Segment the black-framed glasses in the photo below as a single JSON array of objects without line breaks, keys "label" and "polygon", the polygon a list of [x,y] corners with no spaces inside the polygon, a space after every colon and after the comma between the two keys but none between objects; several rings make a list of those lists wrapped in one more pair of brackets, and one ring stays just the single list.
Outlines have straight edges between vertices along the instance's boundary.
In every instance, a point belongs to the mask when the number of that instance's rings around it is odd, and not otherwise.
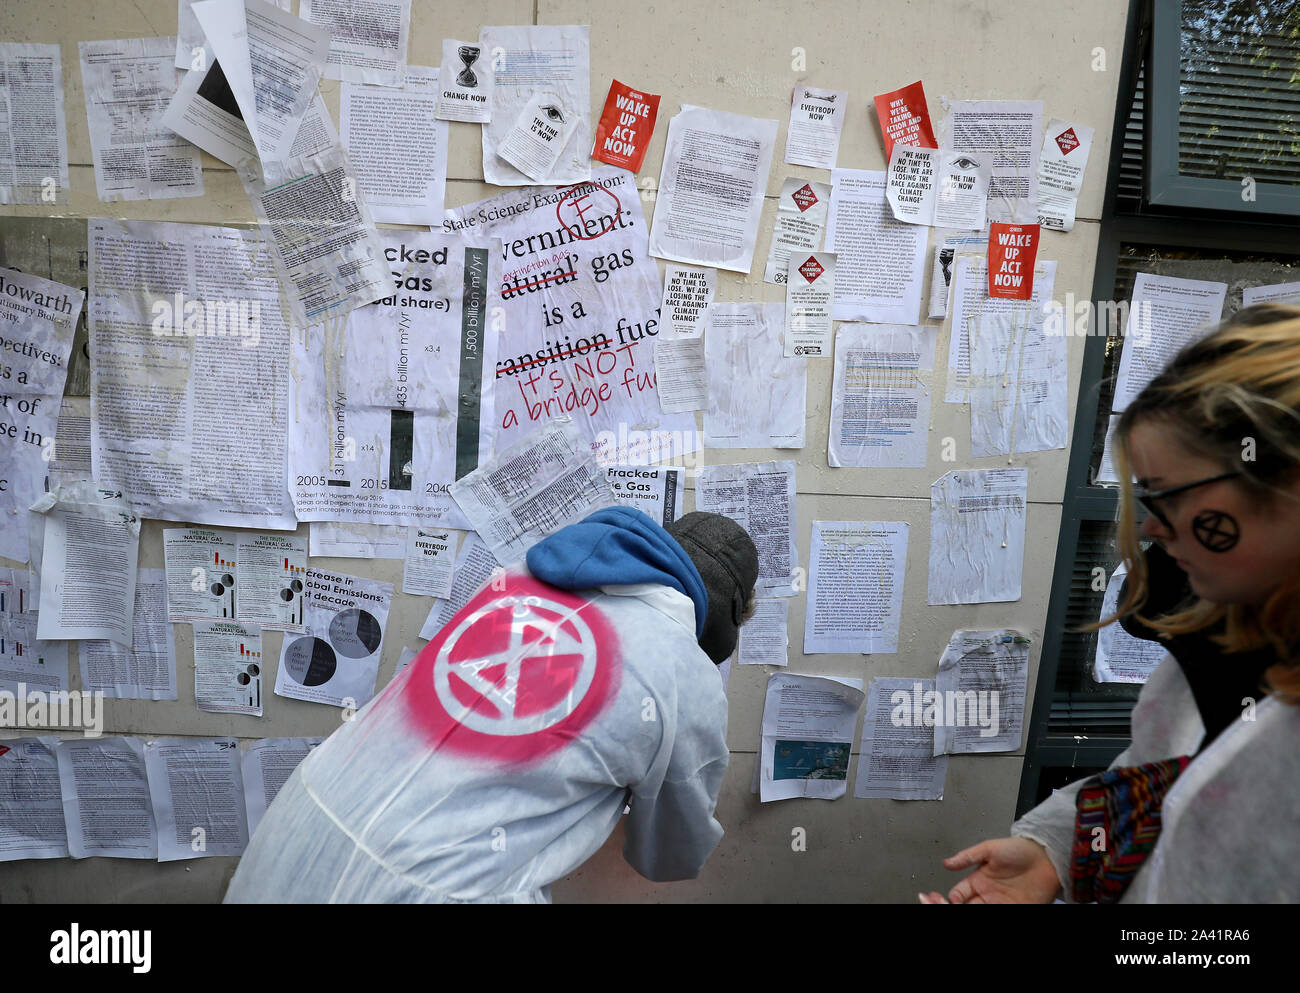
[{"label": "black-framed glasses", "polygon": [[1157,501],[1191,489],[1226,479],[1242,475],[1240,469],[1211,477],[1159,490],[1150,490],[1138,485],[1134,485],[1133,492],[1135,499],[1168,530],[1173,531],[1173,526],[1166,515],[1158,508]]}]

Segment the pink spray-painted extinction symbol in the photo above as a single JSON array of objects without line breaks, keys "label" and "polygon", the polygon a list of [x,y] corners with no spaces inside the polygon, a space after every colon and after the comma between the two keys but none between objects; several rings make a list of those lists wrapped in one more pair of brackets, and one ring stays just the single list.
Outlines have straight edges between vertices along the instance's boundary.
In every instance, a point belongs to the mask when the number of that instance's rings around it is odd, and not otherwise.
[{"label": "pink spray-painted extinction symbol", "polygon": [[413,720],[429,732],[435,746],[505,761],[527,761],[546,755],[568,742],[602,711],[616,687],[619,661],[618,638],[606,618],[588,601],[524,575],[508,574],[504,590],[485,587],[456,615],[415,659],[406,693]]}]

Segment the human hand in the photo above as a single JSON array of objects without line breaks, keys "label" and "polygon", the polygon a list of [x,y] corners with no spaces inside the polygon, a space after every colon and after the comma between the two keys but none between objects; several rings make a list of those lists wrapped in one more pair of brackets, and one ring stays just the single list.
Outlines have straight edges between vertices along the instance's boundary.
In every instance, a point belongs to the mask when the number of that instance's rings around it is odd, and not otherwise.
[{"label": "human hand", "polygon": [[937,892],[917,895],[922,904],[1050,903],[1060,895],[1061,887],[1057,874],[1042,845],[1027,838],[1004,838],[987,840],[944,859],[946,869],[957,871],[975,866],[977,870],[959,882],[950,890],[947,899]]}]

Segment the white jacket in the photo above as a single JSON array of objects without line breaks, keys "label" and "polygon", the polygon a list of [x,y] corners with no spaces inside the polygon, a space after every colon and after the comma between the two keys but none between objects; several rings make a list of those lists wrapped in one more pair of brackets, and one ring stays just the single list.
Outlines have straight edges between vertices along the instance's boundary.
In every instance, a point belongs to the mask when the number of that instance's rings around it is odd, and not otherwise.
[{"label": "white jacket", "polygon": [[629,802],[624,857],[638,872],[655,881],[694,878],[724,833],[713,815],[729,756],[726,741],[727,704],[718,670],[696,643],[694,606],[688,597],[663,585],[608,586],[584,594],[563,593],[533,579],[521,565],[508,571],[504,590],[485,587],[386,689],[310,755],[287,782],[257,829],[229,888],[225,902],[549,902],[548,884],[577,868],[605,842]]},{"label": "white jacket", "polygon": [[[1162,829],[1155,847],[1120,900],[1127,903],[1300,903],[1300,709],[1267,696],[1252,708],[1243,706],[1243,719],[1235,721],[1192,761],[1171,787],[1162,805]],[[1132,714],[1132,743],[1111,765],[1112,769],[1196,753],[1205,730],[1190,688],[1177,661],[1167,654],[1144,685]],[[1014,823],[1010,834],[1035,840],[1044,845],[1062,883],[1066,901],[1070,901],[1070,867],[1076,811],[1075,800],[1082,779],[1058,791]]]}]

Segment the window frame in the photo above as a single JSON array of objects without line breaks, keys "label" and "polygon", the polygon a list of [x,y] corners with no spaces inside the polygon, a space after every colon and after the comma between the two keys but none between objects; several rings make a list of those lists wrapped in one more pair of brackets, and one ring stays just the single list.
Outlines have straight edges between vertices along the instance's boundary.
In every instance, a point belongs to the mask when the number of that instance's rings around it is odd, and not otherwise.
[{"label": "window frame", "polygon": [[1155,0],[1152,11],[1150,47],[1148,62],[1148,112],[1146,116],[1146,198],[1153,207],[1190,209],[1284,217],[1300,217],[1300,185],[1290,186],[1269,182],[1255,183],[1254,200],[1243,200],[1242,178],[1235,180],[1183,176],[1179,169],[1182,0]]}]

